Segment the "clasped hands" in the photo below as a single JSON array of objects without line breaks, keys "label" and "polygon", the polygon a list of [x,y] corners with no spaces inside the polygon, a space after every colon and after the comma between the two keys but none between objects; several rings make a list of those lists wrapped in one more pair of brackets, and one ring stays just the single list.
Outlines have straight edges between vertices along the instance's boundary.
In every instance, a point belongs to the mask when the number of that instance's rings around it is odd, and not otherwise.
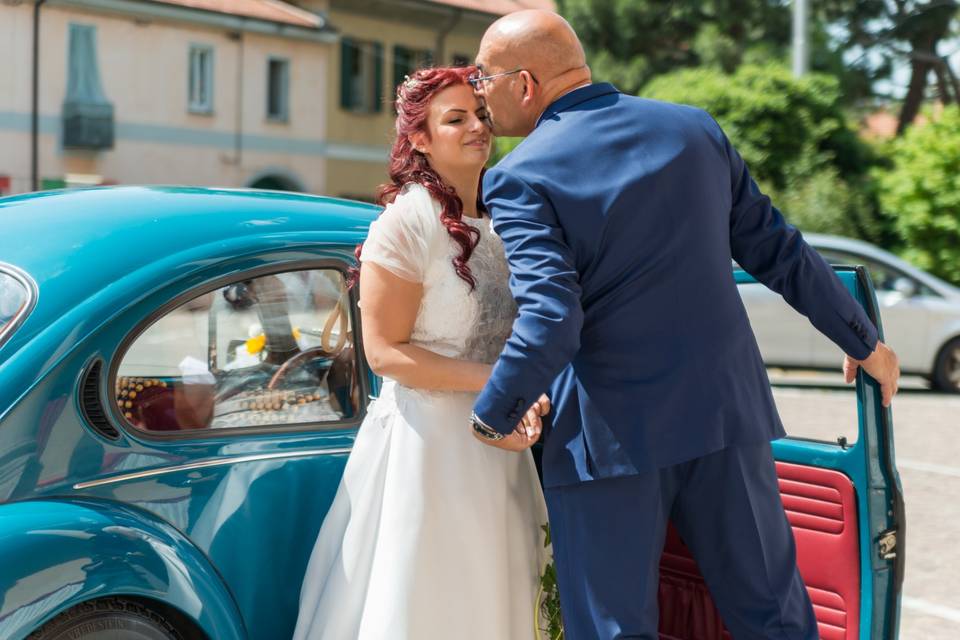
[{"label": "clasped hands", "polygon": [[538,400],[532,404],[510,434],[497,441],[487,440],[474,433],[474,437],[486,444],[493,447],[516,452],[520,452],[529,448],[538,441],[542,432],[542,417],[548,414],[551,409],[551,403],[549,397],[543,393]]}]

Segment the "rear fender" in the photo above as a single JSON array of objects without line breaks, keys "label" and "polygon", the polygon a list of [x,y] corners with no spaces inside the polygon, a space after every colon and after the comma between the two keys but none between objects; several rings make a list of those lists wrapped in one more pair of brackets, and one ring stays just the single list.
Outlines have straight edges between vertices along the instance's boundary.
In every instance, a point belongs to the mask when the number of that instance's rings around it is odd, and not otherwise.
[{"label": "rear fender", "polygon": [[209,637],[218,640],[246,640],[246,634],[240,613],[231,594],[204,554],[176,529],[152,514],[120,503],[86,498],[58,498],[11,503],[0,506],[0,631],[0,639],[20,640],[57,615],[84,601],[109,596],[132,596],[159,601],[181,612]]}]

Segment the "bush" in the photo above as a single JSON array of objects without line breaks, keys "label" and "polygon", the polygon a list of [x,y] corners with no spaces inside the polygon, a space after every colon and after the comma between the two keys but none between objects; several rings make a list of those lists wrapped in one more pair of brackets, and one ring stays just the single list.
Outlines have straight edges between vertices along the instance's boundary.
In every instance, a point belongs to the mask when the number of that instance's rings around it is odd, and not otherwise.
[{"label": "bush", "polygon": [[888,170],[877,170],[881,208],[894,220],[895,228],[905,244],[904,257],[919,266],[955,284],[960,284],[960,177],[960,107],[946,108],[939,119],[928,116],[930,123],[911,126],[902,137],[892,142],[890,148],[893,167]]},{"label": "bush", "polygon": [[777,65],[762,66],[746,65],[730,76],[710,69],[685,70],[658,77],[645,87],[641,94],[647,97],[698,106],[706,110],[719,122],[750,167],[755,178],[777,188],[784,188],[790,174],[802,163],[805,170],[815,172],[824,166],[835,165],[842,173],[859,172],[867,151],[847,122],[840,104],[838,82],[834,77],[812,74],[796,80],[787,69]]},{"label": "bush", "polygon": [[806,232],[826,233],[858,238],[879,236],[879,226],[874,219],[863,213],[871,210],[871,204],[866,194],[850,185],[839,177],[835,168],[827,167],[805,176],[788,180],[787,186],[783,190],[769,189],[767,193],[792,224]]},{"label": "bush", "polygon": [[489,159],[487,165],[489,167],[495,166],[500,160],[517,146],[524,138],[522,137],[498,137],[494,139],[494,145]]},{"label": "bush", "polygon": [[648,84],[640,94],[646,97],[693,105],[705,109],[718,121],[749,167],[752,175],[789,220],[804,230],[858,237],[876,241],[883,237],[886,222],[879,216],[869,190],[869,168],[877,162],[876,155],[849,125],[837,79],[831,76],[811,74],[797,80],[781,65],[742,65],[732,76],[710,69],[685,70],[658,77]]}]

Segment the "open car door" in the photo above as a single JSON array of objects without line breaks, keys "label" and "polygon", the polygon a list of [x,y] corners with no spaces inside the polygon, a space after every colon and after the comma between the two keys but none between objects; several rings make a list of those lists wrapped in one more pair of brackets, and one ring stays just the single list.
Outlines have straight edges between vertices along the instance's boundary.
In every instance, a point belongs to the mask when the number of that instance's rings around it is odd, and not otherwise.
[{"label": "open car door", "polygon": [[[901,484],[895,465],[891,411],[882,407],[879,384],[861,371],[857,375],[855,395],[850,394],[849,403],[856,403],[856,412],[836,419],[856,421],[839,431],[857,435],[854,443],[844,436],[831,442],[792,435],[773,443],[782,500],[796,538],[799,567],[814,607],[822,640],[895,640],[898,636],[900,595],[904,572],[905,524]],[[729,637],[694,562],[676,531],[670,530],[661,562],[660,607],[661,640],[719,640]],[[838,276],[865,309],[883,336],[874,289],[865,268],[835,267]],[[734,271],[738,286],[757,282],[744,271]]]}]

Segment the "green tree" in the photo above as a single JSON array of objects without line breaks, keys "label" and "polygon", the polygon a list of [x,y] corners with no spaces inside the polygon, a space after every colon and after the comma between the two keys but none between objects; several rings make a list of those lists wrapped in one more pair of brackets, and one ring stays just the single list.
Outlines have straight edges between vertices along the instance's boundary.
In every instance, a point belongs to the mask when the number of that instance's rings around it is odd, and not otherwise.
[{"label": "green tree", "polygon": [[[791,2],[782,0],[558,0],[559,9],[581,35],[596,80],[609,81],[632,94],[653,77],[683,68],[708,66],[732,73],[740,64],[776,61],[787,62],[791,44]],[[903,101],[899,128],[901,133],[914,119],[925,99],[935,95],[942,103],[960,103],[960,80],[948,60],[943,44],[960,33],[960,0],[820,0],[809,4],[810,69],[838,77],[844,102],[852,106],[870,98],[901,99],[888,91],[878,94],[878,80],[891,80],[899,67],[908,66],[911,78]]]},{"label": "green tree", "polygon": [[891,143],[892,169],[878,171],[880,205],[895,219],[895,226],[906,246],[904,258],[956,284],[960,284],[960,174],[960,107],[953,106],[945,110],[941,116],[925,124],[912,127],[901,137]]},{"label": "green tree", "polygon": [[588,61],[594,72],[595,79],[611,81],[624,91],[634,93],[652,77],[679,68],[711,65],[731,72],[741,63],[749,50],[758,48],[765,55],[783,55],[790,40],[790,7],[774,0],[678,0],[667,2],[660,0],[559,0],[559,9],[577,31],[588,53]]},{"label": "green tree", "polygon": [[[682,68],[709,67],[731,73],[740,65],[788,60],[791,43],[791,4],[782,0],[631,0],[560,0],[559,9],[581,36],[595,80],[610,81],[626,93],[635,93],[653,77]],[[828,33],[826,11],[817,10],[813,13],[809,31],[812,70],[833,74],[840,79],[844,99],[851,103],[869,92],[871,79],[862,68],[846,65],[843,60],[845,51],[836,45],[843,43]],[[856,0],[825,0],[838,3]]]},{"label": "green tree", "polygon": [[873,80],[890,78],[899,63],[910,67],[910,80],[902,105],[898,130],[901,134],[912,123],[933,87],[940,101],[950,104],[960,102],[960,83],[946,56],[940,51],[942,42],[957,34],[960,3],[955,0],[824,0],[814,4],[822,22],[833,23],[837,35],[836,49],[855,55],[848,65],[851,72]]},{"label": "green tree", "polygon": [[869,168],[878,162],[874,151],[859,138],[849,124],[842,103],[838,78],[814,73],[797,80],[785,67],[777,65],[743,65],[731,76],[709,69],[684,70],[657,77],[641,93],[646,97],[699,106],[709,112],[721,125],[750,168],[752,175],[791,221],[802,229],[858,237],[889,244],[888,222],[879,216],[871,195]]}]

